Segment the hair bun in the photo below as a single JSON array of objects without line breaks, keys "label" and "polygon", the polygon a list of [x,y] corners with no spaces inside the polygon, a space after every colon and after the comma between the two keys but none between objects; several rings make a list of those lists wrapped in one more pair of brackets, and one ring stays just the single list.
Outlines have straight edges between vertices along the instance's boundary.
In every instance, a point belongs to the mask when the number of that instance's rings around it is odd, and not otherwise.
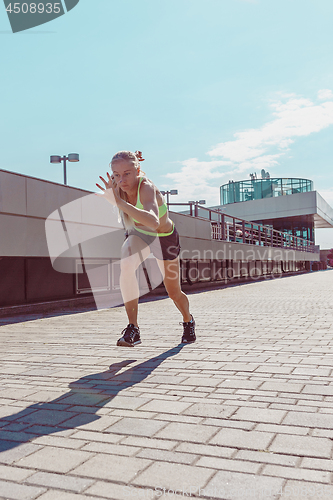
[{"label": "hair bun", "polygon": [[135,155],[137,158],[139,162],[144,161],[146,160],[143,158],[142,157],[142,152],[140,151],[135,151]]}]

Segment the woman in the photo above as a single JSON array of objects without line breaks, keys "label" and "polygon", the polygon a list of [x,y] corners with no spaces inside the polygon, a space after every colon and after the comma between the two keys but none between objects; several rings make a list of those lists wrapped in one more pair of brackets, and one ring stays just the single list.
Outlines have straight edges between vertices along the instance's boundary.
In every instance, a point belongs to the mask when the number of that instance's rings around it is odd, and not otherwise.
[{"label": "woman", "polygon": [[110,164],[112,171],[112,176],[107,172],[107,180],[100,176],[105,187],[96,184],[103,192],[103,196],[112,203],[117,205],[121,213],[126,230],[126,238],[121,250],[121,264],[120,287],[129,323],[127,327],[122,331],[123,336],[118,340],[117,345],[131,347],[141,343],[138,321],[138,306],[139,290],[136,275],[136,270],[139,266],[152,252],[156,259],[162,274],[165,287],[169,296],[173,300],[183,317],[183,330],[182,343],[190,343],[195,342],[195,321],[189,311],[189,302],[187,297],[182,291],[180,285],[180,274],[179,255],[180,251],[179,236],[173,222],[169,219],[167,206],[161,193],[140,169],[140,162],[144,160],[141,152],[121,151],[114,155]]}]

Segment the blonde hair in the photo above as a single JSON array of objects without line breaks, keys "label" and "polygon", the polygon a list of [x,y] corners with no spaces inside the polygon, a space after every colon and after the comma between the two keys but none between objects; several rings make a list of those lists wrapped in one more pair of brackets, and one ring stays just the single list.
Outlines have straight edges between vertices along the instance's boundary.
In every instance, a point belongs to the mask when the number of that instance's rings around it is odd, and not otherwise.
[{"label": "blonde hair", "polygon": [[[133,152],[124,150],[118,152],[113,156],[111,162],[109,164],[112,170],[112,164],[119,160],[125,160],[133,162],[135,167],[139,172],[140,168],[140,162],[145,160],[142,157],[142,151],[137,151]],[[125,213],[121,210],[119,210],[119,213],[126,230],[127,229],[131,229],[134,225],[133,220],[129,215]],[[120,198],[127,202],[128,202],[128,197],[126,193],[120,188],[118,188]],[[141,176],[145,176],[145,172],[141,171]]]}]

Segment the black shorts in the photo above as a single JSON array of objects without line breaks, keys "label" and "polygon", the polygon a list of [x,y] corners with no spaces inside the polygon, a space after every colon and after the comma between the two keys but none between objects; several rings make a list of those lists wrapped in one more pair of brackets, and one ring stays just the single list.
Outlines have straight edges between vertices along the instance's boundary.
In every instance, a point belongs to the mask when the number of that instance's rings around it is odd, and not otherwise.
[{"label": "black shorts", "polygon": [[154,233],[157,235],[150,235],[143,233],[135,228],[133,228],[126,232],[125,240],[131,235],[137,236],[143,240],[150,248],[151,251],[156,258],[160,260],[173,260],[179,255],[180,251],[179,235],[177,231],[175,225],[173,231],[170,235],[164,236],[158,236],[158,233]]}]

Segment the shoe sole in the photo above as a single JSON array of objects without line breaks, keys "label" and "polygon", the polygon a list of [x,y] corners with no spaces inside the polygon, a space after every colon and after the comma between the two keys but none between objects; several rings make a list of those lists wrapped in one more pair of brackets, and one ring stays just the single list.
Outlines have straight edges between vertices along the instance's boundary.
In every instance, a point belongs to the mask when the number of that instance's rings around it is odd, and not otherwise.
[{"label": "shoe sole", "polygon": [[191,341],[183,340],[182,339],[181,343],[186,344],[194,343],[196,340],[197,339],[193,340],[189,340]]},{"label": "shoe sole", "polygon": [[117,342],[117,346],[132,347],[134,347],[136,345],[141,344],[141,340],[139,340],[133,343],[129,343],[124,340],[120,339]]}]

